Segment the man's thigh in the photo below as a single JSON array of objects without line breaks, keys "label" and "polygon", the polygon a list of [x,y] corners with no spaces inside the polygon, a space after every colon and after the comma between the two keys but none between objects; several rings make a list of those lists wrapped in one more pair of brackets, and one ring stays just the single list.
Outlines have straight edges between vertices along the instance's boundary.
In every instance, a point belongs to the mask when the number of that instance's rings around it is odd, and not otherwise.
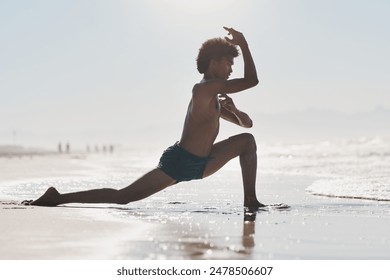
[{"label": "man's thigh", "polygon": [[204,173],[204,177],[210,176],[224,166],[228,162],[232,159],[238,156],[245,151],[249,140],[250,142],[253,138],[252,134],[244,133],[242,134],[236,135],[217,143],[213,145],[210,155],[211,159],[207,164]]}]

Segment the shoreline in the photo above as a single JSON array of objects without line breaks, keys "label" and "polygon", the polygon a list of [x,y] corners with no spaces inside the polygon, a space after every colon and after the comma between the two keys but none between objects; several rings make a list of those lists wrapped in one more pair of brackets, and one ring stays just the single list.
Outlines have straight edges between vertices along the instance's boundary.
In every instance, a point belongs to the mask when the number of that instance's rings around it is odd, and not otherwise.
[{"label": "shoreline", "polygon": [[312,195],[317,196],[331,198],[349,199],[358,200],[364,200],[380,202],[390,202],[390,199],[382,199],[365,197],[353,196],[341,195],[337,195],[323,194],[311,193]]},{"label": "shoreline", "polygon": [[19,158],[23,157],[40,156],[56,154],[54,151],[41,148],[23,147],[25,146],[15,145],[0,145],[0,158],[12,158],[19,157]]}]

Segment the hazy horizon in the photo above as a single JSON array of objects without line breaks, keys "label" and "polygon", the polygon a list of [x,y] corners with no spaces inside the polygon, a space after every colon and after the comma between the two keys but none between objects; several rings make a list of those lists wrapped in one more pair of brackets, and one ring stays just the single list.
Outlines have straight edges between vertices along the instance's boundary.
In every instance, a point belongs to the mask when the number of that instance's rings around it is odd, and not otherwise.
[{"label": "hazy horizon", "polygon": [[[218,141],[234,134],[249,132],[255,135],[259,143],[279,142],[294,143],[305,141],[321,141],[341,139],[374,138],[381,138],[386,139],[390,138],[390,128],[386,122],[390,117],[390,110],[379,108],[369,111],[349,113],[323,109],[324,110],[309,109],[300,111],[277,113],[253,113],[254,128],[244,129],[222,120]],[[59,139],[57,135],[50,132],[40,135],[31,131],[11,131],[0,134],[0,138],[4,140],[0,146],[13,145],[28,147],[40,147],[55,150],[60,142],[64,151],[66,143],[70,143],[72,150],[86,150],[87,146],[93,151],[97,145],[102,152],[103,146],[113,145],[117,147],[158,147],[162,148],[180,139],[182,120],[178,119],[163,123],[167,119],[163,118],[147,126],[140,124],[121,128],[122,124],[114,123],[109,127],[101,128],[94,130],[89,127],[82,131],[68,131],[68,138]]]}]

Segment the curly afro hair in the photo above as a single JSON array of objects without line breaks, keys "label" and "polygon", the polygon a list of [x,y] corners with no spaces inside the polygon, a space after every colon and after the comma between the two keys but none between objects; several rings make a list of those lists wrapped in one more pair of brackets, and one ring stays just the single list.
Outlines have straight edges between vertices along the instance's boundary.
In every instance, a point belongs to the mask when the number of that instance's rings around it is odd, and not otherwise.
[{"label": "curly afro hair", "polygon": [[211,60],[214,59],[218,61],[223,57],[228,56],[237,57],[239,54],[237,47],[226,40],[221,38],[216,38],[205,41],[199,50],[198,56],[196,60],[197,62],[197,68],[200,74],[204,74],[207,70],[209,66]]}]

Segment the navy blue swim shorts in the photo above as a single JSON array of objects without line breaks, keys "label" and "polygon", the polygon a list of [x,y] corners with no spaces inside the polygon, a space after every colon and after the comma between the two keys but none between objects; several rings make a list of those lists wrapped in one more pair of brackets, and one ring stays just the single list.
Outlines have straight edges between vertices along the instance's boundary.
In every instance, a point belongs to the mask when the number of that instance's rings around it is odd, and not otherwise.
[{"label": "navy blue swim shorts", "polygon": [[159,162],[158,167],[160,169],[169,176],[177,181],[177,182],[194,180],[203,178],[203,174],[207,163],[213,157],[200,157],[192,154],[178,145],[178,141],[177,143],[170,147],[165,150],[162,155]]}]

